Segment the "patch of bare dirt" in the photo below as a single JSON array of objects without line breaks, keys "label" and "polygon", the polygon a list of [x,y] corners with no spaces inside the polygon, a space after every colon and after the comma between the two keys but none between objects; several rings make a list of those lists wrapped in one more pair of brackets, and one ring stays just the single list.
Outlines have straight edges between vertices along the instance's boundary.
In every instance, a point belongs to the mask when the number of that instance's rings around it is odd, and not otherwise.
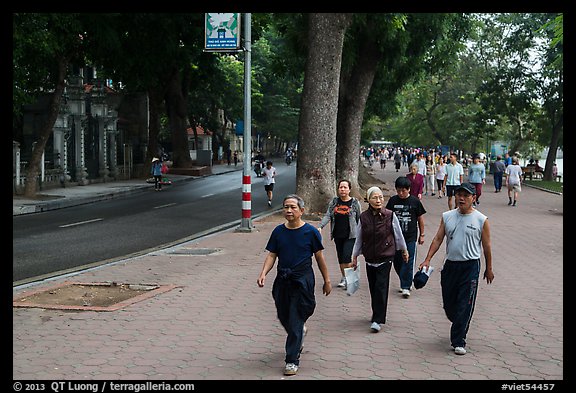
[{"label": "patch of bare dirt", "polygon": [[281,211],[264,217],[257,218],[255,221],[256,221],[260,223],[268,223],[272,222],[273,223],[277,222],[279,223],[284,221],[284,217],[282,212]]},{"label": "patch of bare dirt", "polygon": [[108,284],[80,284],[72,283],[72,284],[61,286],[32,294],[19,298],[17,302],[23,302],[44,305],[72,306],[87,307],[108,307],[148,292],[159,287],[150,285],[118,284],[114,283]]}]

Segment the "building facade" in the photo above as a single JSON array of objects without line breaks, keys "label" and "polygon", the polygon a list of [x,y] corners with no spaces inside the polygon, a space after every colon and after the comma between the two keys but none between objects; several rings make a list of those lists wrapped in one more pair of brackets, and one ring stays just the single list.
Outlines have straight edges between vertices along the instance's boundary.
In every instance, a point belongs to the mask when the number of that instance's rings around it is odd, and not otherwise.
[{"label": "building facade", "polygon": [[[148,132],[146,100],[142,95],[126,97],[114,90],[106,80],[98,78],[95,70],[90,67],[73,69],[67,81],[58,116],[46,145],[41,166],[40,189],[73,185],[81,185],[129,178],[135,176],[138,166],[143,166]],[[39,128],[47,113],[47,107],[50,97],[48,93],[33,104],[24,107],[21,142],[13,141],[13,190],[16,194],[23,190],[26,179],[26,168],[39,132]],[[120,118],[119,111],[121,105],[126,106],[125,101],[130,103],[130,116]]]}]

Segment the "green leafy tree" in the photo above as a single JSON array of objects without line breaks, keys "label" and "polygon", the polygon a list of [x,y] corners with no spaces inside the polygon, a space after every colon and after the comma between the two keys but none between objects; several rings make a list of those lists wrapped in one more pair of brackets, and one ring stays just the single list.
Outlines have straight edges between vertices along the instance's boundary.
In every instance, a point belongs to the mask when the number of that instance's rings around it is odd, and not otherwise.
[{"label": "green leafy tree", "polygon": [[[38,180],[42,155],[52,131],[59,112],[69,65],[72,61],[82,59],[84,53],[83,44],[85,22],[81,15],[71,13],[67,14],[31,13],[14,13],[13,18],[13,67],[14,71],[13,86],[13,119],[21,118],[23,104],[36,101],[41,95],[48,95],[49,99],[46,114],[42,119],[37,138],[34,142],[26,173],[26,180],[24,192],[25,197],[34,197],[38,189]],[[13,120],[14,125],[20,124],[18,120]]]},{"label": "green leafy tree", "polygon": [[[524,152],[537,151],[548,144],[555,155],[556,148],[562,144],[562,64],[554,61],[561,57],[562,44],[548,45],[558,31],[545,21],[556,20],[553,14],[473,14],[472,18],[475,27],[465,50],[461,52],[452,66],[430,77],[411,84],[403,90],[398,105],[399,113],[385,129],[385,134],[391,136],[403,136],[401,140],[407,144],[426,145],[439,143],[453,146],[462,150],[479,151],[491,141],[497,139],[513,141],[511,150]],[[554,161],[549,157],[548,162]]]},{"label": "green leafy tree", "polygon": [[509,136],[512,152],[521,151],[525,145],[537,138],[537,132],[534,115],[537,111],[539,106],[536,85],[539,75],[537,62],[539,58],[534,50],[536,46],[535,30],[543,24],[538,22],[539,16],[532,14],[491,14],[481,16],[482,27],[481,34],[473,48],[483,62],[489,65],[490,75],[478,89],[481,104],[484,110],[494,119],[510,124],[512,132]]},{"label": "green leafy tree", "polygon": [[315,213],[324,211],[329,198],[333,195],[335,184],[335,170],[336,126],[338,106],[338,93],[344,36],[352,15],[346,14],[329,13],[331,14],[308,14],[308,52],[305,73],[299,128],[297,181],[297,192],[307,203],[308,213]]},{"label": "green leafy tree", "polygon": [[189,152],[187,128],[191,118],[189,102],[192,90],[204,91],[201,80],[204,76],[214,74],[217,67],[217,57],[203,52],[204,22],[204,14],[196,13],[191,14],[179,13],[175,14],[155,13],[130,13],[126,14],[102,14],[97,17],[108,22],[90,25],[93,60],[104,68],[109,76],[125,85],[125,91],[138,92],[146,92],[149,100],[150,122],[147,155],[147,163],[158,151],[158,139],[163,122],[162,118],[166,116],[166,125],[170,131],[174,165],[178,167],[190,167],[192,163]]},{"label": "green leafy tree", "polygon": [[563,15],[547,15],[548,20],[540,30],[548,39],[549,45],[545,46],[542,74],[542,78],[538,81],[537,86],[542,102],[542,131],[540,139],[541,145],[549,147],[546,162],[544,173],[544,180],[555,180],[552,175],[553,163],[556,159],[557,149],[563,147],[563,29],[562,27]]},{"label": "green leafy tree", "polygon": [[[403,90],[399,101],[400,113],[390,122],[393,135],[403,134],[402,142],[409,145],[424,146],[448,145],[461,150],[475,150],[482,145],[481,139],[489,134],[493,135],[494,128],[479,104],[477,96],[477,89],[485,75],[481,66],[472,58],[460,54],[456,63],[444,68],[442,72],[408,85]],[[387,134],[387,138],[395,138]]]},{"label": "green leafy tree", "polygon": [[254,120],[253,125],[262,138],[277,141],[273,152],[280,153],[279,149],[287,143],[296,142],[298,138],[298,122],[300,99],[300,95],[302,91],[302,75],[295,76],[284,72],[285,68],[284,62],[283,53],[286,42],[281,36],[274,24],[270,24],[253,47],[253,62],[254,78],[262,88],[258,97],[260,104],[252,107],[252,112]]},{"label": "green leafy tree", "polygon": [[350,179],[354,189],[358,189],[357,185],[358,171],[358,149],[361,137],[361,129],[364,119],[376,116],[386,118],[392,114],[396,96],[403,86],[423,75],[443,69],[461,46],[461,42],[468,32],[468,19],[462,14],[355,14],[354,22],[347,33],[347,39],[344,51],[344,63],[339,92],[337,166],[338,177]]}]

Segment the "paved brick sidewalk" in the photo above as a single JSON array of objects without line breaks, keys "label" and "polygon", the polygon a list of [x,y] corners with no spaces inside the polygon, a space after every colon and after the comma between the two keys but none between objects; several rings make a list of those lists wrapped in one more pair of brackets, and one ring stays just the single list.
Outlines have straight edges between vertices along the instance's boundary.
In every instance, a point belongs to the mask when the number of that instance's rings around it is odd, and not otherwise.
[{"label": "paved brick sidewalk", "polygon": [[[264,249],[271,230],[283,220],[276,214],[254,222],[256,230],[250,233],[226,231],[161,251],[30,286],[14,288],[14,296],[67,281],[174,284],[177,288],[113,312],[48,310],[40,308],[13,308],[13,380],[232,380],[444,380],[563,381],[563,196],[524,187],[517,207],[508,207],[506,193],[494,194],[492,184],[486,184],[479,209],[488,216],[491,224],[495,279],[491,286],[482,281],[468,337],[468,355],[454,356],[448,339],[450,326],[442,309],[438,271],[434,273],[425,288],[413,291],[408,300],[398,294],[399,282],[392,270],[388,320],[379,334],[370,333],[370,309],[366,275],[362,275],[360,290],[352,297],[336,286],[328,298],[321,294],[322,281],[317,269],[317,309],[307,324],[309,328],[298,376],[283,377],[285,333],[276,317],[271,291],[275,270],[271,271],[264,288],[258,288],[256,281],[266,254]],[[418,248],[417,264],[422,261],[447,203],[445,198],[424,196],[427,242]],[[325,228],[323,236],[333,283],[340,281],[334,247]],[[374,169],[374,175],[391,185],[398,174],[389,164],[386,170]],[[444,244],[431,263],[439,269],[443,258]],[[198,249],[216,251],[206,255]]]}]

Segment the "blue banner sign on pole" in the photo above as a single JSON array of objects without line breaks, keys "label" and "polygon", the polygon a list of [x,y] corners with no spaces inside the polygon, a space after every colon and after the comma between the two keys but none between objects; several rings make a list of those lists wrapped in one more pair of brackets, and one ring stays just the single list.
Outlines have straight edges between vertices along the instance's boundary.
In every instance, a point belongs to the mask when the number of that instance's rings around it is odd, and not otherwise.
[{"label": "blue banner sign on pole", "polygon": [[236,51],[240,49],[240,13],[205,13],[205,50],[210,51]]},{"label": "blue banner sign on pole", "polygon": [[440,145],[441,154],[442,156],[446,156],[446,155],[450,154],[450,146],[448,145]]},{"label": "blue banner sign on pole", "polygon": [[236,123],[235,127],[235,131],[236,135],[241,136],[243,135],[244,129],[244,121],[242,120],[237,120]]}]

